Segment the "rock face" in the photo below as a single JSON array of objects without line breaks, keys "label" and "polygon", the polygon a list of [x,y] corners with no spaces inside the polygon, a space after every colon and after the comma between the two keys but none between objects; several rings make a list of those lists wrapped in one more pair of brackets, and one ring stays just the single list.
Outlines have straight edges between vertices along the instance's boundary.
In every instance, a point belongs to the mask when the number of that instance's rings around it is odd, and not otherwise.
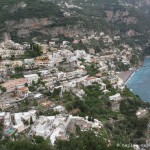
[{"label": "rock face", "polygon": [[47,35],[56,36],[60,34],[63,34],[67,36],[73,37],[75,35],[84,35],[83,32],[84,30],[81,31],[79,27],[77,26],[70,26],[62,27],[64,26],[51,28],[50,26],[54,24],[56,22],[52,20],[54,19],[46,18],[29,18],[25,18],[27,19],[22,19],[18,21],[6,21],[5,23],[7,30],[8,34],[10,31],[10,33],[15,31],[16,32],[18,37],[29,37],[32,32],[36,32],[40,33],[44,35]]},{"label": "rock face", "polygon": [[17,35],[20,36],[27,36],[33,31],[39,30],[45,27],[54,23],[51,19],[47,18],[39,18],[41,19],[35,18],[25,18],[27,19],[23,19],[18,21],[6,21],[5,24],[8,32],[11,32],[15,30],[16,28],[17,30]]},{"label": "rock face", "polygon": [[[81,3],[77,2],[78,1],[61,0],[61,2],[58,0],[53,1],[47,0],[15,0],[10,4],[9,0],[6,1],[2,0],[0,7],[0,40],[2,35],[6,32],[13,38],[24,39],[25,42],[27,38],[30,40],[36,37],[41,37],[42,40],[43,36],[46,39],[50,37],[56,36],[59,34],[63,34],[68,36],[83,35],[86,33],[93,32],[101,31],[108,32],[117,33],[123,32],[123,34],[128,36],[132,36],[143,33],[143,27],[145,28],[144,31],[147,33],[150,29],[148,20],[150,20],[150,18],[145,18],[145,22],[143,22],[143,16],[138,14],[137,11],[141,12],[148,11],[148,14],[150,9],[142,9],[145,7],[150,8],[150,0],[107,0],[95,1],[87,0]],[[133,8],[134,10],[130,9]]]},{"label": "rock face", "polygon": [[122,22],[128,24],[126,25],[131,24],[136,24],[137,23],[137,19],[134,17],[129,16],[129,12],[127,11],[121,11],[119,10],[115,12],[110,10],[106,11],[106,17],[107,15],[106,20],[113,23],[114,22],[120,22],[121,23]]},{"label": "rock face", "polygon": [[50,25],[54,23],[51,19],[47,18],[41,18],[39,19],[35,18],[29,19],[31,18],[27,18],[22,20],[16,21],[7,21],[5,22],[7,29],[11,31],[12,30],[17,28],[18,29],[38,29],[42,27],[43,26],[45,26]]}]

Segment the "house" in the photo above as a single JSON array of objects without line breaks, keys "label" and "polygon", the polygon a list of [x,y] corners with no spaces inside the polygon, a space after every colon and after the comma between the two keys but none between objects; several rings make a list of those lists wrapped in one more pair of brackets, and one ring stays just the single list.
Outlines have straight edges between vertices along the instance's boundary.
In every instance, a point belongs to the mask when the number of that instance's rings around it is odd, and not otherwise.
[{"label": "house", "polygon": [[99,69],[98,70],[102,73],[108,71],[108,66],[102,62],[100,60],[99,65]]},{"label": "house", "polygon": [[[17,43],[13,42],[15,41],[9,40],[7,40],[3,42],[2,41],[1,45],[4,49],[5,48],[17,50],[23,50],[23,46],[21,44]],[[7,35],[7,37],[8,37],[8,36]]]},{"label": "house", "polygon": [[24,64],[23,63],[22,61],[13,61],[11,63],[13,68],[14,67],[20,67]]},{"label": "house", "polygon": [[31,135],[35,135],[44,137],[46,139],[50,138],[49,139],[53,145],[57,139],[66,140],[68,139],[67,131],[69,131],[73,128],[77,128],[76,127],[77,124],[81,129],[82,131],[85,130],[92,128],[98,128],[98,129],[102,127],[103,126],[101,122],[96,119],[94,119],[94,122],[88,121],[88,117],[84,118],[78,116],[74,116],[70,115],[69,116],[64,114],[65,115],[58,114],[60,115],[52,116],[39,116],[39,117],[31,127]]},{"label": "house", "polygon": [[74,89],[75,88],[77,84],[76,80],[72,80],[69,82],[65,82],[67,83],[63,84],[64,86],[64,90],[67,91],[71,89]]},{"label": "house", "polygon": [[78,57],[76,58],[80,58],[80,59],[85,57],[87,55],[85,51],[86,50],[77,50],[73,53]]},{"label": "house", "polygon": [[65,12],[62,14],[66,17],[70,17],[71,14],[69,12]]},{"label": "house", "polygon": [[148,110],[146,109],[139,108],[139,109],[136,113],[136,115],[138,118],[143,117],[148,113]]},{"label": "house", "polygon": [[125,87],[123,79],[121,79],[118,75],[118,78],[117,87],[122,90],[125,88]]},{"label": "house", "polygon": [[37,74],[30,74],[28,75],[24,75],[24,78],[28,80],[28,84],[31,85],[33,81],[36,83],[37,83],[40,78]]},{"label": "house", "polygon": [[86,78],[81,82],[84,86],[88,86],[95,82],[100,83],[98,84],[102,83],[102,80],[100,78],[92,77],[88,77]]},{"label": "house", "polygon": [[101,90],[106,90],[106,84],[102,82],[100,84],[101,86]]},{"label": "house", "polygon": [[58,80],[65,80],[67,76],[65,72],[59,72],[57,75]]},{"label": "house", "polygon": [[17,90],[17,94],[21,97],[27,97],[29,95],[29,91],[28,87],[19,87]]},{"label": "house", "polygon": [[57,79],[57,77],[51,77],[41,80],[46,83],[44,84],[48,87],[51,87],[52,86],[56,83]]},{"label": "house", "polygon": [[74,55],[70,50],[64,49],[63,51],[62,49],[61,55],[67,58],[73,57]]},{"label": "house", "polygon": [[4,78],[0,76],[0,83],[1,83],[5,82]]},{"label": "house", "polygon": [[45,102],[41,102],[40,105],[46,108],[50,108],[55,107],[55,103],[51,101],[43,101]]},{"label": "house", "polygon": [[60,105],[57,106],[53,108],[54,111],[63,112],[65,111],[65,107],[64,107]]},{"label": "house", "polygon": [[13,128],[16,128],[19,133],[25,130],[29,127],[30,123],[30,119],[32,118],[33,123],[36,119],[36,110],[31,110],[27,112],[15,113],[14,114],[14,118],[15,126],[14,124]]},{"label": "house", "polygon": [[35,60],[35,64],[38,66],[44,66],[42,65],[47,66],[49,65],[49,60]]},{"label": "house", "polygon": [[109,96],[109,100],[112,101],[120,101],[122,99],[120,93],[118,93],[112,96]]},{"label": "house", "polygon": [[77,65],[77,61],[78,61],[77,57],[71,57],[67,59],[67,63],[68,62],[70,67],[76,67]]},{"label": "house", "polygon": [[14,55],[15,57],[20,56],[24,54],[24,51],[22,50],[12,50],[4,49],[0,48],[0,56],[2,56],[2,58],[7,59],[5,58],[9,58]]},{"label": "house", "polygon": [[39,99],[43,98],[43,95],[40,93],[38,93],[34,95],[34,99]]},{"label": "house", "polygon": [[22,86],[22,87],[26,84],[24,83],[28,83],[28,80],[25,78],[18,78],[20,79],[16,79],[8,81],[2,84],[1,85],[1,86],[6,88],[7,92],[11,92],[15,90],[17,87]]},{"label": "house", "polygon": [[34,59],[32,58],[30,59],[24,59],[24,63],[27,64],[31,64],[29,65],[34,64]]},{"label": "house", "polygon": [[42,54],[46,54],[48,51],[48,45],[46,44],[41,44],[42,49],[40,50],[44,53]]},{"label": "house", "polygon": [[[55,116],[51,116],[47,117],[43,116],[40,116],[39,119],[38,118],[32,126],[31,129],[32,134],[37,136],[41,136],[45,138],[45,139],[49,137],[50,137],[50,136],[53,132],[53,127],[52,129],[51,125],[54,121],[55,120]],[[49,122],[49,126],[48,124]]]},{"label": "house", "polygon": [[0,109],[3,110],[4,110],[10,107],[10,104],[6,102],[3,100],[1,100],[0,103]]},{"label": "house", "polygon": [[87,74],[87,72],[83,69],[78,69],[72,72],[73,78],[79,77],[78,78],[83,76]]},{"label": "house", "polygon": [[4,117],[4,128],[8,128],[11,124],[11,116],[10,112],[7,112]]},{"label": "house", "polygon": [[51,76],[50,71],[48,70],[43,70],[39,71],[39,72],[42,77],[46,77]]},{"label": "house", "polygon": [[74,39],[73,44],[77,44],[81,41],[78,40],[75,40]]},{"label": "house", "polygon": [[0,63],[0,75],[1,77],[6,75],[7,74],[7,70],[6,66]]},{"label": "house", "polygon": [[34,59],[24,59],[24,64],[26,69],[31,69],[29,68],[33,69],[31,68],[36,68],[37,66],[34,61]]},{"label": "house", "polygon": [[55,46],[55,42],[51,41],[49,42],[49,46]]},{"label": "house", "polygon": [[85,91],[82,89],[73,89],[73,91],[76,95],[77,96],[80,98],[81,98],[85,95]]},{"label": "house", "polygon": [[39,56],[35,58],[35,61],[36,65],[40,66],[43,65],[48,65],[49,63],[49,56],[45,55],[41,55],[43,56]]},{"label": "house", "polygon": [[70,43],[71,42],[67,41],[63,41],[63,43],[61,44],[66,45]]}]

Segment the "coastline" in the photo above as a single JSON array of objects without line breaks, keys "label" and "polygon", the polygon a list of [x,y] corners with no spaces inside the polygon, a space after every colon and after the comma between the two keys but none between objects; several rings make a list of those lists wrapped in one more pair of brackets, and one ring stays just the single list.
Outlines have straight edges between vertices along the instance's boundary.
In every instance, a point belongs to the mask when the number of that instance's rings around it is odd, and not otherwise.
[{"label": "coastline", "polygon": [[[140,61],[139,64],[139,66],[137,67],[133,67],[131,70],[118,73],[118,76],[122,79],[124,84],[126,85],[127,83],[135,73],[137,71],[139,70],[137,69],[141,69],[139,68],[144,67],[144,61]],[[150,55],[146,56],[144,57],[146,58],[150,58]]]},{"label": "coastline", "polygon": [[127,83],[132,77],[138,69],[136,67],[135,69],[131,71],[131,72],[124,83],[126,86]]},{"label": "coastline", "polygon": [[148,102],[150,102],[150,91],[149,93],[150,81],[149,79],[150,75],[150,69],[149,71],[150,65],[150,56],[149,56],[145,57],[145,58],[143,62],[143,66],[141,66],[136,69],[138,69],[137,73],[136,70],[128,79],[125,83],[125,84],[135,95],[139,95],[141,99],[142,100]]},{"label": "coastline", "polygon": [[138,69],[139,68],[132,68],[132,70],[118,73],[118,75],[123,81],[126,86],[127,83],[134,74]]}]

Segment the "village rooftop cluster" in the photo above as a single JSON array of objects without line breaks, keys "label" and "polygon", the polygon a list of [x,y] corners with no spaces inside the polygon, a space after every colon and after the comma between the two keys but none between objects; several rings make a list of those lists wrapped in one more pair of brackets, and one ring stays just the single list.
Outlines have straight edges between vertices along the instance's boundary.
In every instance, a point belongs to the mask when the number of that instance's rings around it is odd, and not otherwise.
[{"label": "village rooftop cluster", "polygon": [[[102,123],[94,118],[89,121],[88,117],[84,118],[70,115],[66,109],[63,103],[53,101],[43,93],[54,93],[61,98],[64,93],[70,91],[74,94],[81,100],[85,94],[83,87],[89,86],[95,83],[97,83],[104,95],[109,93],[105,80],[109,81],[113,88],[118,90],[118,92],[108,96],[111,103],[111,109],[114,111],[119,111],[120,103],[122,99],[120,92],[125,88],[125,79],[121,78],[119,74],[116,70],[115,60],[129,66],[129,70],[132,70],[130,63],[130,59],[132,55],[132,48],[126,44],[122,44],[122,49],[121,51],[117,48],[113,46],[114,41],[119,41],[121,37],[117,36],[112,37],[102,32],[98,34],[96,33],[90,36],[85,36],[81,37],[75,36],[73,41],[64,40],[59,43],[60,38],[53,38],[47,43],[42,44],[37,42],[31,43],[18,44],[11,40],[7,40],[1,43],[0,44],[0,109],[4,112],[0,113],[1,120],[3,120],[5,129],[4,135],[10,136],[14,133],[18,133],[23,132],[31,126],[29,136],[38,135],[42,136],[45,138],[49,138],[52,144],[58,138],[67,139],[67,130],[74,132],[76,125],[80,126],[83,131],[92,128],[102,128]],[[93,48],[89,47],[88,52],[84,49],[78,49],[74,50],[73,45],[75,46],[81,44],[89,44],[92,40],[96,41],[101,40],[107,45],[111,47],[111,49],[103,49],[101,54],[96,52]],[[30,107],[31,111],[25,112],[15,112],[21,103],[27,100],[37,101],[36,111]],[[59,114],[52,116],[47,116],[41,115],[37,116],[38,108],[40,107],[53,110]],[[33,57],[30,54],[34,51],[39,52],[38,56]],[[95,71],[90,71],[90,67]]]}]

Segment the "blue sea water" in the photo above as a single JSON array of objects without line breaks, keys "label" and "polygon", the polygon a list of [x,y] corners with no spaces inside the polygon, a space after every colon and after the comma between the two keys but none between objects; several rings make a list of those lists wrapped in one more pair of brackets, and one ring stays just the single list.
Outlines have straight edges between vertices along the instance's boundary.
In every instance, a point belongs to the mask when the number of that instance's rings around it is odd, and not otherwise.
[{"label": "blue sea water", "polygon": [[127,82],[126,85],[133,93],[141,97],[141,99],[145,101],[150,102],[150,58],[145,58],[144,62],[144,66],[136,71]]}]

